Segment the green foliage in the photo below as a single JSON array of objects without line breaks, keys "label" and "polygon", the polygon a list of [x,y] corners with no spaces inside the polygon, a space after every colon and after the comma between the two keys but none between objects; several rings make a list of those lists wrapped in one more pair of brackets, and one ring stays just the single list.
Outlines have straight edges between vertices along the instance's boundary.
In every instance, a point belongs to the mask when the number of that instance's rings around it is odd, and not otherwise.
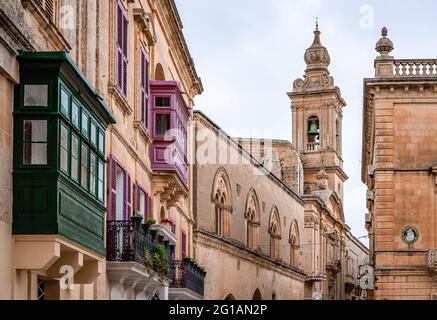
[{"label": "green foliage", "polygon": [[150,270],[153,268],[153,261],[152,256],[149,250],[150,249],[145,248],[144,251],[144,258],[143,256],[144,263],[147,269]]},{"label": "green foliage", "polygon": [[158,244],[155,249],[155,251],[153,261],[154,270],[159,274],[163,276],[167,275],[170,271],[170,259],[167,253],[164,245],[160,244]]},{"label": "green foliage", "polygon": [[152,217],[151,217],[147,219],[145,223],[148,227],[149,226],[156,224],[156,220]]}]

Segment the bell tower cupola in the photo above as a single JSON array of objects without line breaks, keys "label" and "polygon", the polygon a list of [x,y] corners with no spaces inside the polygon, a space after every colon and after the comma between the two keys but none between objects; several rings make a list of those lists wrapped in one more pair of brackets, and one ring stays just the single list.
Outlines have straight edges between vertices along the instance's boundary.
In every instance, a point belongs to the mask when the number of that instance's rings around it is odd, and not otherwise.
[{"label": "bell tower cupola", "polygon": [[317,185],[317,176],[323,167],[328,177],[328,188],[338,193],[342,197],[343,184],[347,177],[343,170],[342,147],[342,129],[343,109],[346,105],[340,90],[334,83],[334,79],[328,70],[331,60],[328,50],[321,43],[321,33],[317,21],[312,45],[305,51],[304,58],[306,66],[304,77],[293,82],[293,91],[287,94],[291,98],[292,121],[292,142],[302,155],[304,162],[304,183]]}]

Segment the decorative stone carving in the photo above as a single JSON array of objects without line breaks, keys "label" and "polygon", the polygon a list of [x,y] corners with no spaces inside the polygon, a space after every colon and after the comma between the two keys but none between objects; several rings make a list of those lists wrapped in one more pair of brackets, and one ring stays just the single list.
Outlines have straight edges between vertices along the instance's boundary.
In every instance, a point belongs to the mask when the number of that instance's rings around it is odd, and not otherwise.
[{"label": "decorative stone carving", "polygon": [[238,184],[236,186],[237,193],[237,197],[240,197],[241,193],[241,186],[242,185]]},{"label": "decorative stone carving", "polygon": [[309,215],[304,217],[305,227],[306,228],[313,228],[317,229],[318,225],[319,225],[319,221],[317,217],[313,215]]},{"label": "decorative stone carving", "polygon": [[293,86],[293,90],[297,91],[305,89],[322,89],[327,88],[334,87],[334,80],[332,76],[329,76],[328,72],[324,72],[316,81],[311,81],[309,77],[306,75],[304,75],[303,79],[298,79],[294,81]]},{"label": "decorative stone carving", "polygon": [[314,32],[314,39],[313,43],[306,51],[304,58],[309,69],[314,67],[321,68],[319,67],[326,68],[330,65],[330,58],[328,50],[321,44],[320,37],[321,32],[319,30],[317,26]]},{"label": "decorative stone carving", "polygon": [[377,42],[376,47],[376,51],[380,53],[382,57],[383,56],[388,56],[391,51],[393,51],[394,48],[393,43],[387,36],[388,35],[388,31],[386,27],[383,27],[381,32],[382,38]]},{"label": "decorative stone carving", "polygon": [[428,251],[428,253],[427,266],[431,273],[436,274],[437,274],[437,249],[432,249]]}]

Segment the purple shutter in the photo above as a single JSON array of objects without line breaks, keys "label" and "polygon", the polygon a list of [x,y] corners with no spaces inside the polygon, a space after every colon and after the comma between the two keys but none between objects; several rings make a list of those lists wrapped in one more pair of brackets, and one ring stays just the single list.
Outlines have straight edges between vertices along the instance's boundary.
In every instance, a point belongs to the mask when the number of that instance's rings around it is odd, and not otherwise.
[{"label": "purple shutter", "polygon": [[181,231],[181,234],[182,238],[181,236],[182,248],[182,258],[186,258],[187,254],[186,256],[186,244],[187,246],[186,239],[186,233],[183,231]]},{"label": "purple shutter", "polygon": [[127,59],[128,53],[127,55],[128,41],[128,21],[126,16],[123,11],[123,58],[124,56],[123,63],[123,92],[126,97],[127,95]]},{"label": "purple shutter", "polygon": [[142,48],[141,50],[141,55],[140,53],[141,59],[141,94],[141,121],[146,129],[147,127],[148,129],[148,90],[149,92],[148,85],[148,70],[149,66],[148,65],[147,56],[144,50]]},{"label": "purple shutter", "polygon": [[130,175],[129,175],[126,170],[125,175],[125,177],[124,182],[125,180],[124,197],[124,216],[125,220],[129,220],[131,215],[131,211],[132,207],[131,202],[131,180]]},{"label": "purple shutter", "polygon": [[127,95],[127,57],[128,35],[128,21],[122,5],[120,1],[117,1],[117,23],[116,28],[117,28],[116,59],[116,75],[117,85],[125,97]]},{"label": "purple shutter", "polygon": [[108,159],[107,171],[108,175],[108,204],[107,202],[108,210],[108,214],[107,219],[110,221],[114,221],[116,218],[116,163],[113,157],[110,155]]},{"label": "purple shutter", "polygon": [[133,201],[132,206],[133,210],[133,214],[136,215],[138,213],[139,207],[139,203],[137,197],[137,195],[139,191],[139,186],[135,182],[132,186]]},{"label": "purple shutter", "polygon": [[146,208],[145,206],[146,213],[146,217],[149,218],[153,217],[152,206],[152,198],[147,194],[146,193],[146,197],[145,197],[147,202],[146,203]]}]

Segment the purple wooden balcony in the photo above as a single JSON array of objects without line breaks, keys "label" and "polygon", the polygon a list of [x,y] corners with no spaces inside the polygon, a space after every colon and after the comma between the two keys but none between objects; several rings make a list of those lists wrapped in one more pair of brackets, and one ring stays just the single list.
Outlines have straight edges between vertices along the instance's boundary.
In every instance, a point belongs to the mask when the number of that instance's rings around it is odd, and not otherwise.
[{"label": "purple wooden balcony", "polygon": [[158,172],[164,172],[175,173],[187,187],[188,179],[187,150],[187,130],[190,112],[182,96],[182,94],[176,81],[151,81],[150,86],[152,124],[151,122],[151,132],[153,141],[150,154],[152,170]]}]

